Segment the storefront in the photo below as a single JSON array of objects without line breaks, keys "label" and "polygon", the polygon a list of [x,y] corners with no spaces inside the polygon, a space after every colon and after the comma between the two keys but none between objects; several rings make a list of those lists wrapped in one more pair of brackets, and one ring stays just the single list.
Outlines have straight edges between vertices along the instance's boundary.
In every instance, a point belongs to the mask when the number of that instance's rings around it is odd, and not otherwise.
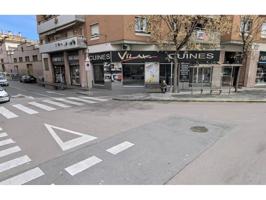
[{"label": "storefront", "polygon": [[51,58],[53,70],[54,76],[54,82],[57,83],[66,83],[65,74],[64,58],[63,54],[56,54],[51,56],[52,60]]},{"label": "storefront", "polygon": [[266,52],[260,52],[259,60],[257,68],[256,79],[256,85],[266,85]]},{"label": "storefront", "polygon": [[68,60],[70,71],[70,77],[71,85],[78,86],[80,86],[80,72],[79,59],[78,52],[72,52],[74,53],[69,53],[68,56]]},{"label": "storefront", "polygon": [[[120,65],[122,78],[121,83],[125,86],[142,86],[149,87],[158,86],[161,81],[165,80],[167,84],[171,84],[173,80],[173,64],[174,52],[170,51],[113,51],[111,52],[103,52],[90,54],[90,62],[92,63],[94,72],[94,83],[96,84],[105,82],[105,73],[104,66],[108,65],[118,69]],[[185,82],[193,81],[197,83],[202,81],[207,83],[211,82],[212,72],[212,65],[217,64],[220,58],[220,51],[183,51],[178,54],[178,59],[181,66],[180,81]],[[120,72],[116,70],[116,74]],[[193,77],[191,81],[189,77]]]}]

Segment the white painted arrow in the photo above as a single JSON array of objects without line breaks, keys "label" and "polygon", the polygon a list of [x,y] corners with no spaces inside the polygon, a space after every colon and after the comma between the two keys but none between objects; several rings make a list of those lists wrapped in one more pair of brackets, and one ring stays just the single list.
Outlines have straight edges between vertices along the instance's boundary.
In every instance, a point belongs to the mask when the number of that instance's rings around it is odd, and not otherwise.
[{"label": "white painted arrow", "polygon": [[[48,131],[58,144],[64,152],[65,151],[75,147],[90,141],[97,139],[98,138],[87,134],[82,133],[70,130],[55,126],[47,124],[44,124]],[[56,135],[55,129],[63,131],[68,133],[72,133],[72,134],[80,136],[80,137],[64,142],[62,140],[58,135],[57,133]]]}]

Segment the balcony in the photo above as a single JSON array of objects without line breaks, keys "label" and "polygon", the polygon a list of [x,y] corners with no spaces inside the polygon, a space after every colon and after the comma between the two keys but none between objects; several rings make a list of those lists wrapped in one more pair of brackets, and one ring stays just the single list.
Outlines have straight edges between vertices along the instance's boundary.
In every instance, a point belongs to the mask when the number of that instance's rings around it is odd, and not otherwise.
[{"label": "balcony", "polygon": [[40,45],[40,53],[46,53],[59,51],[70,50],[78,49],[87,48],[87,46],[85,42],[85,38],[81,36],[77,36],[69,38],[61,40],[60,40],[45,44]]},{"label": "balcony", "polygon": [[219,44],[220,42],[221,34],[218,32],[207,32],[203,30],[198,30],[194,31],[191,37],[191,41],[195,43],[206,44]]},{"label": "balcony", "polygon": [[85,22],[85,16],[81,15],[60,15],[58,16],[57,16],[48,20],[48,21],[43,22],[38,25],[37,28],[38,33],[41,34],[50,31],[55,32],[58,30],[62,29],[66,27],[71,26],[79,22]]}]

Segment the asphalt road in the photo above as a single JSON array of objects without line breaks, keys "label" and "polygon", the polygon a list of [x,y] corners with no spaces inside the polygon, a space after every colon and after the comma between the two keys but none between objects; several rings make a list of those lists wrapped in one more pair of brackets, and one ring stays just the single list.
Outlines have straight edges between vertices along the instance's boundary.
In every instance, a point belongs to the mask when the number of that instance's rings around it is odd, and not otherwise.
[{"label": "asphalt road", "polygon": [[[76,90],[50,90],[36,85],[11,82],[7,90],[12,97],[11,102],[0,105],[0,157],[0,184],[266,184],[266,176],[264,168],[266,162],[266,130],[264,126],[266,117],[266,104],[202,103],[124,102],[111,100],[110,92],[107,96],[102,92],[95,92],[93,96],[78,95]],[[195,132],[191,128],[195,126],[204,127],[203,132]]]}]

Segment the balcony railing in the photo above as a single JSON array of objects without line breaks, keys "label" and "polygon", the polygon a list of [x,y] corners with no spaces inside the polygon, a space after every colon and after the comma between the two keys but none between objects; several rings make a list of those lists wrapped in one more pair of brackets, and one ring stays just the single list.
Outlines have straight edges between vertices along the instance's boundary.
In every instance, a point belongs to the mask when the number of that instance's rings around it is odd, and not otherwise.
[{"label": "balcony railing", "polygon": [[57,16],[41,23],[37,26],[37,30],[39,34],[47,32],[53,30],[63,27],[67,25],[75,24],[75,22],[85,22],[85,16],[81,15],[60,15],[58,16]]},{"label": "balcony railing", "polygon": [[85,42],[85,38],[81,36],[77,36],[69,38],[61,40],[60,40],[45,44],[40,45],[40,53],[46,53],[60,51],[65,50],[78,49],[87,48],[87,46]]},{"label": "balcony railing", "polygon": [[220,43],[221,34],[218,32],[207,32],[203,30],[198,30],[194,31],[191,37],[191,41],[195,42],[196,43],[215,44]]}]

